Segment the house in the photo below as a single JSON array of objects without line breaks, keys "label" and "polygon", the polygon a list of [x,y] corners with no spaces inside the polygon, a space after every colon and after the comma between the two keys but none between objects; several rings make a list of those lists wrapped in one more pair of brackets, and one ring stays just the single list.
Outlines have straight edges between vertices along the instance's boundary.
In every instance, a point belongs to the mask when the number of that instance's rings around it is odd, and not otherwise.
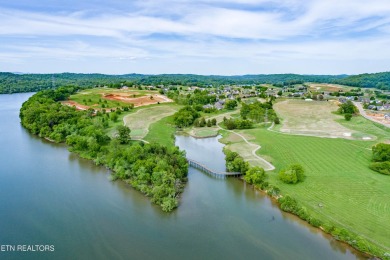
[{"label": "house", "polygon": [[218,110],[219,110],[223,109],[225,102],[224,100],[221,100],[217,102],[214,104],[214,107]]},{"label": "house", "polygon": [[293,93],[293,97],[300,97],[305,93],[301,92],[295,92],[297,93]]},{"label": "house", "polygon": [[369,104],[370,103],[370,99],[369,98],[359,97],[358,99],[360,102]]},{"label": "house", "polygon": [[203,108],[206,109],[214,108],[214,106],[210,104],[206,104],[208,105],[204,105]]},{"label": "house", "polygon": [[343,98],[339,98],[339,102],[343,104],[347,102],[346,98],[342,97]]}]

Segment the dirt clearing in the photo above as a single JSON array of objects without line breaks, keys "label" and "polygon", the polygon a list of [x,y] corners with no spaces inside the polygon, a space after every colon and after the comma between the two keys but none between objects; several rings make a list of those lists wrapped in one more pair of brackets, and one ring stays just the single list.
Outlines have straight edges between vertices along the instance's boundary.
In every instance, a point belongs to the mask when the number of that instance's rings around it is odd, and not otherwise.
[{"label": "dirt clearing", "polygon": [[115,101],[119,101],[121,102],[134,104],[135,107],[137,107],[154,104],[160,103],[173,102],[172,100],[162,95],[157,94],[153,94],[140,97],[131,97],[136,95],[135,94],[129,95],[124,95],[124,93],[122,94],[102,94],[102,98],[105,99]]},{"label": "dirt clearing", "polygon": [[301,100],[287,100],[275,104],[274,106],[275,110],[283,120],[280,130],[281,132],[294,134],[336,138],[340,138],[353,139],[352,134],[355,132],[334,121],[336,119],[341,118],[341,116],[331,113],[339,108],[338,107],[335,102],[328,101],[308,102]]}]

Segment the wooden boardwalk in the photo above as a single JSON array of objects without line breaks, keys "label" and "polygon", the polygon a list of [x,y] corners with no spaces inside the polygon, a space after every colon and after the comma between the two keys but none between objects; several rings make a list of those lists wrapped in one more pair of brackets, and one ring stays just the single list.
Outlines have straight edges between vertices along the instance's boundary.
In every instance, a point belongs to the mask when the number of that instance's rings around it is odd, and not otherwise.
[{"label": "wooden boardwalk", "polygon": [[221,172],[213,170],[212,170],[206,166],[194,160],[187,158],[189,165],[202,171],[212,176],[217,178],[236,177],[243,175],[239,172]]}]

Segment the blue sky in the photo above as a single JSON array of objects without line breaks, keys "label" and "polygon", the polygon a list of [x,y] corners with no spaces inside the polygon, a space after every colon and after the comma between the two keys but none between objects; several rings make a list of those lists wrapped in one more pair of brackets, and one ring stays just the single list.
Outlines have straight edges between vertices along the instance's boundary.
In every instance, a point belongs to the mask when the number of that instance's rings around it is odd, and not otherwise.
[{"label": "blue sky", "polygon": [[112,0],[108,1],[92,0],[77,1],[29,0],[8,1],[0,0],[0,71],[43,73],[67,72],[121,74],[132,73],[158,74],[163,73],[181,73],[234,75],[245,74],[293,73],[308,74],[352,74],[390,71],[390,0],[211,0],[207,1],[185,0],[136,0],[130,1]]}]

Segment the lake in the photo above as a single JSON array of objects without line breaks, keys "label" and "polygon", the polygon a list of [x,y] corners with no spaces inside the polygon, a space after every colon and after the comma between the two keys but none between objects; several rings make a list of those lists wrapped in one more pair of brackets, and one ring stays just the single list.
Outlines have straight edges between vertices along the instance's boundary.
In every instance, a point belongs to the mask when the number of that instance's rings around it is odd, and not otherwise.
[{"label": "lake", "polygon": [[[147,198],[121,181],[111,182],[109,178],[110,172],[103,167],[97,167],[90,161],[82,159],[68,151],[65,145],[54,144],[30,134],[20,126],[19,107],[33,94],[0,95],[0,245],[54,245],[54,252],[9,252],[0,251],[0,259],[349,259],[364,258],[360,254],[316,229],[310,227],[295,217],[280,211],[269,198],[238,179],[216,179],[193,168],[189,169],[188,181],[178,209],[171,213],[164,213]],[[221,144],[214,138],[205,139],[177,136],[176,142],[179,147],[186,150],[188,157],[203,163],[216,170],[224,171],[224,157]]]}]

